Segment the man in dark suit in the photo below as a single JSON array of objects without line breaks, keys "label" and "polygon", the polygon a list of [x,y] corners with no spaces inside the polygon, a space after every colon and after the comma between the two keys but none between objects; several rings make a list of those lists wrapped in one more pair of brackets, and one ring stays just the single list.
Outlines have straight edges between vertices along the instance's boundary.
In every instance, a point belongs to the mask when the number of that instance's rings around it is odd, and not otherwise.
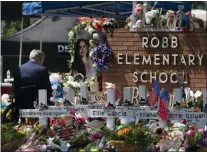
[{"label": "man in dark suit", "polygon": [[32,50],[29,57],[30,59],[28,62],[20,66],[17,70],[14,77],[14,85],[15,101],[17,112],[18,113],[20,108],[21,109],[33,109],[35,108],[34,103],[34,101],[37,101],[38,97],[38,90],[41,89],[46,89],[47,93],[48,101],[52,95],[52,91],[50,82],[49,78],[49,74],[47,68],[43,66],[42,65],[44,61],[45,55],[42,51],[34,49],[35,50]]}]

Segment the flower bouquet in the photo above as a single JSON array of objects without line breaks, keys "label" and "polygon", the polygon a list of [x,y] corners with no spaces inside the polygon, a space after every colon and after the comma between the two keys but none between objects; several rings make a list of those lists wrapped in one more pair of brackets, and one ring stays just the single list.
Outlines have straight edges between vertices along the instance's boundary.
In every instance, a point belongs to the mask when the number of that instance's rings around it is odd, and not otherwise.
[{"label": "flower bouquet", "polygon": [[202,137],[202,136],[204,129],[200,128],[202,129],[198,129],[195,125],[190,124],[192,125],[187,126],[186,137],[187,151],[197,151],[195,150],[199,149],[199,146],[198,145]]},{"label": "flower bouquet", "polygon": [[22,133],[18,132],[14,129],[15,124],[11,123],[7,123],[9,124],[2,124],[1,127],[1,150],[4,152],[11,152],[16,150],[23,144],[26,137],[26,135]]},{"label": "flower bouquet", "polygon": [[201,91],[198,91],[194,94],[192,90],[191,91],[185,92],[186,96],[186,100],[183,101],[181,106],[184,108],[193,108],[191,109],[195,112],[199,112],[199,111],[201,107],[202,101],[201,97],[202,93]]},{"label": "flower bouquet", "polygon": [[116,131],[109,131],[105,132],[107,138],[109,142],[108,143],[109,145],[113,145],[119,152],[130,151],[139,151],[148,147],[152,144],[153,140],[150,135],[149,132],[148,128],[143,126],[139,127],[136,125],[132,123],[131,124],[119,127]]}]

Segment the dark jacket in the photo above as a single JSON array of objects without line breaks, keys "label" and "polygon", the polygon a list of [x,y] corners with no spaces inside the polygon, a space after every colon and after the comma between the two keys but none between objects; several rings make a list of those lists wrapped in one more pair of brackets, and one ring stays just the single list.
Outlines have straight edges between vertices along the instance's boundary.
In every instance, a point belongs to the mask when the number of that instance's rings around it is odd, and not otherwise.
[{"label": "dark jacket", "polygon": [[14,91],[16,99],[15,104],[16,102],[16,107],[22,109],[33,109],[34,107],[33,101],[37,99],[38,99],[38,90],[41,89],[45,89],[47,90],[47,94],[48,100],[52,95],[52,91],[49,78],[49,74],[47,68],[43,66],[39,65],[34,61],[28,61],[28,62],[20,66],[17,70],[14,77]]}]

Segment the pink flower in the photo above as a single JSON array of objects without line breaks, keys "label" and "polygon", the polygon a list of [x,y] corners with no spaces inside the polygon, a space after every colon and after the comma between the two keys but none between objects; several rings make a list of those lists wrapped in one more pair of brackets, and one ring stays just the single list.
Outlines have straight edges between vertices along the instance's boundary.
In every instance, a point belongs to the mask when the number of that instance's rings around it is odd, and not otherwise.
[{"label": "pink flower", "polygon": [[195,126],[192,124],[190,124],[189,127],[190,129],[195,130]]},{"label": "pink flower", "polygon": [[194,130],[189,130],[187,133],[187,135],[193,136],[194,134]]},{"label": "pink flower", "polygon": [[96,141],[97,139],[101,139],[103,136],[98,132],[95,133],[91,135],[93,136],[91,137],[92,141]]},{"label": "pink flower", "polygon": [[203,128],[199,128],[198,131],[199,133],[203,133],[204,131],[204,129]]}]

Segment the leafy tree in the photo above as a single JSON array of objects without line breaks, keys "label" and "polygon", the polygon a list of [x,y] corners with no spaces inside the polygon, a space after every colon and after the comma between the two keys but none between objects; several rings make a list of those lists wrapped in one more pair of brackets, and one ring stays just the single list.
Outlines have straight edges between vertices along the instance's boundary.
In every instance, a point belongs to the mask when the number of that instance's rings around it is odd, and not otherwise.
[{"label": "leafy tree", "polygon": [[[5,26],[3,28],[3,37],[6,37],[12,34],[21,30],[21,19],[17,19],[13,20],[6,20],[5,22]],[[30,25],[29,22],[29,18],[25,17],[24,18],[24,23],[23,28],[25,28],[29,26]]]}]

